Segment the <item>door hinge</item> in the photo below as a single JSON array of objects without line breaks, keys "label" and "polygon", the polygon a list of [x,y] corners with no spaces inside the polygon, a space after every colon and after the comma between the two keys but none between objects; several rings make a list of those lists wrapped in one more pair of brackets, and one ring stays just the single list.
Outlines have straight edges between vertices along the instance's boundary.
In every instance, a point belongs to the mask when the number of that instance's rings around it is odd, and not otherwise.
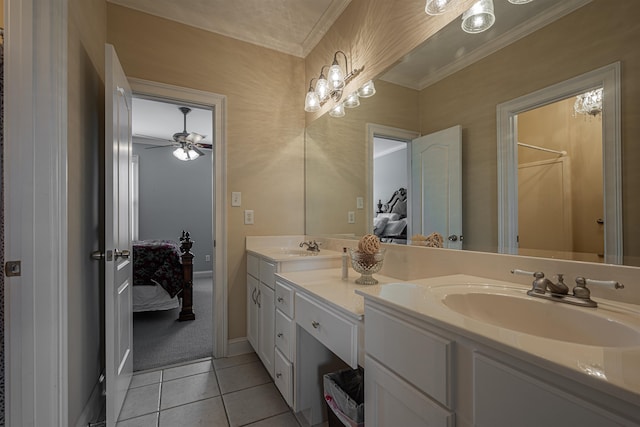
[{"label": "door hinge", "polygon": [[5,264],[5,275],[8,277],[16,277],[21,276],[21,261],[7,261]]}]

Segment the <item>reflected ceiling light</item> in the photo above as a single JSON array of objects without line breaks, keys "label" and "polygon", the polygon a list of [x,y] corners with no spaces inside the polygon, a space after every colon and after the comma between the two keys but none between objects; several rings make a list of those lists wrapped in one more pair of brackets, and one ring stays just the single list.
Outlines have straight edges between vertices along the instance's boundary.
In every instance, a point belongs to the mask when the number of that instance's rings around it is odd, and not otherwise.
[{"label": "reflected ceiling light", "polygon": [[185,161],[193,160],[197,159],[200,155],[192,148],[187,147],[186,144],[185,144],[173,151],[173,155],[180,160]]},{"label": "reflected ceiling light", "polygon": [[594,116],[602,112],[603,88],[599,88],[594,90],[578,95],[574,104],[574,115],[581,114],[589,115]]},{"label": "reflected ceiling light", "polygon": [[[341,51],[336,51],[334,55],[332,65],[322,67],[319,77],[311,79],[305,101],[305,111],[310,112],[317,112],[330,99],[337,103],[341,100],[344,87],[356,76],[364,69],[364,66],[354,70],[349,68],[348,63],[348,59],[345,53]],[[360,105],[359,97],[365,98],[375,95],[375,88],[372,81],[369,81],[356,91],[350,94],[346,101],[342,104],[336,105],[330,112],[332,117],[340,117],[344,116],[344,108],[354,108]],[[344,70],[340,65],[338,59],[340,53],[344,59]],[[325,68],[329,68],[325,77]]]},{"label": "reflected ceiling light", "polygon": [[474,34],[485,31],[491,27],[495,21],[493,0],[480,0],[462,15],[462,28],[465,32]]},{"label": "reflected ceiling light", "polygon": [[357,92],[352,92],[347,98],[344,102],[344,103],[345,108],[354,108],[359,106],[360,104],[359,97]]},{"label": "reflected ceiling light", "polygon": [[344,117],[345,115],[344,103],[340,103],[331,109],[329,113],[331,117]]},{"label": "reflected ceiling light", "polygon": [[452,0],[426,0],[425,12],[430,15],[439,15],[445,12],[448,6]]},{"label": "reflected ceiling light", "polygon": [[373,96],[376,92],[376,90],[374,84],[372,80],[366,82],[362,87],[358,89],[358,96],[361,98],[367,98]]},{"label": "reflected ceiling light", "polygon": [[508,0],[510,3],[518,5],[521,4],[525,4],[530,2],[533,0]]}]

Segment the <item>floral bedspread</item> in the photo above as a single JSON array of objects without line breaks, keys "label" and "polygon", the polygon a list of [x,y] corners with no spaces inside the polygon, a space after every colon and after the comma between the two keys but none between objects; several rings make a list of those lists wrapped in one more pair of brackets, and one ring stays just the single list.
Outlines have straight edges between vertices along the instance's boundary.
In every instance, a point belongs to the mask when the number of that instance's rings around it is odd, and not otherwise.
[{"label": "floral bedspread", "polygon": [[180,252],[179,245],[175,242],[168,240],[144,240],[144,241],[133,241],[133,285],[147,285],[151,286],[160,285],[173,297],[181,291],[183,286],[183,277],[182,266],[180,260]]}]

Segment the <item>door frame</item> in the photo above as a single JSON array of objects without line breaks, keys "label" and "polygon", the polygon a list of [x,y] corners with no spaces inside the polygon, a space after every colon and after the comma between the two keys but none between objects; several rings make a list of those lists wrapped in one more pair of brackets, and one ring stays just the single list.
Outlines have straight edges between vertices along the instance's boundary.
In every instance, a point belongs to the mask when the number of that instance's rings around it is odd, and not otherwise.
[{"label": "door frame", "polygon": [[68,356],[67,299],[68,283],[67,155],[67,46],[68,0],[5,0],[5,78],[12,85],[5,85],[5,127],[4,154],[12,162],[5,162],[4,172],[5,186],[5,260],[22,260],[21,277],[6,277],[5,294],[6,425],[68,425]]},{"label": "door frame", "polygon": [[621,174],[621,123],[620,62],[616,62],[501,104],[497,105],[497,158],[498,180],[498,253],[518,254],[517,236],[518,232],[517,213],[518,192],[517,187],[517,114],[577,95],[597,87],[604,87],[603,109],[606,113],[602,115],[603,137],[603,168],[605,232],[605,263],[622,264],[623,260],[622,201]]},{"label": "door frame", "polygon": [[212,212],[214,212],[213,234],[212,239],[214,243],[213,302],[213,356],[218,358],[227,356],[228,335],[227,306],[228,293],[227,286],[227,254],[225,249],[227,245],[226,190],[226,96],[204,91],[135,78],[128,78],[134,95],[144,95],[178,102],[193,103],[212,108],[213,134],[213,171],[212,175],[213,183],[213,203]]}]

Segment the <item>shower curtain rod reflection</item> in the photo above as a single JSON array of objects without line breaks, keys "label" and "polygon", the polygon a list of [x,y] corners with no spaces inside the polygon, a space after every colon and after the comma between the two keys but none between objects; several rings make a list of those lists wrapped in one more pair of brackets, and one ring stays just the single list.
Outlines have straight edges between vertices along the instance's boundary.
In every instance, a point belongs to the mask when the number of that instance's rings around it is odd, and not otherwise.
[{"label": "shower curtain rod reflection", "polygon": [[559,151],[547,148],[537,146],[520,142],[516,143],[520,146],[542,151],[549,152],[563,156],[567,156],[567,152],[563,150],[564,151]]}]

